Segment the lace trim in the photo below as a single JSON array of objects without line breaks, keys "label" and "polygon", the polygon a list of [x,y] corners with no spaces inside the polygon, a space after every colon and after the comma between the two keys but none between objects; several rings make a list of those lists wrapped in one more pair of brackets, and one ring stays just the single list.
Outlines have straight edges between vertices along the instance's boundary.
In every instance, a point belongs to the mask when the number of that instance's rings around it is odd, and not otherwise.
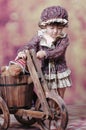
[{"label": "lace trim", "polygon": [[57,73],[58,79],[61,79],[67,77],[71,74],[71,70],[69,69],[68,69],[64,72],[59,73],[61,72],[59,72]]},{"label": "lace trim", "polygon": [[53,22],[51,23],[58,22],[65,24],[64,25],[68,23],[68,20],[60,18],[57,18],[53,19],[48,19],[50,20],[40,22],[40,26],[45,26],[45,25],[50,23]]},{"label": "lace trim", "polygon": [[68,69],[64,72],[59,73],[59,72],[56,74],[50,74],[50,77],[49,74],[45,74],[45,79],[48,80],[52,80],[57,78],[58,79],[62,79],[67,77],[71,74],[71,70],[69,69]]}]

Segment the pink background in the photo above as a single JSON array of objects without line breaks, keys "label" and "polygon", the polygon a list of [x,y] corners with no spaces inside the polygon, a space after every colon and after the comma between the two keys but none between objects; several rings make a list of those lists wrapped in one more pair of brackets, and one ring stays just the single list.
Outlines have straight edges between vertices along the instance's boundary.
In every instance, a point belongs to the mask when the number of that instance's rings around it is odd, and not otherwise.
[{"label": "pink background", "polygon": [[72,71],[72,72],[71,76],[73,85],[69,90],[68,88],[65,94],[65,99],[66,103],[71,104],[79,104],[86,103],[86,68],[86,44],[86,35],[85,37],[86,31],[86,9],[85,0],[53,0],[55,1],[49,0],[0,0],[0,66],[7,65],[8,65],[9,61],[14,59],[14,58],[16,55],[18,48],[19,48],[29,41],[36,32],[38,29],[38,24],[41,12],[45,7],[55,5],[59,5],[63,6],[68,10],[69,14],[69,27],[68,31],[70,38],[70,43],[71,43],[67,51],[67,54],[66,54],[68,65]]}]

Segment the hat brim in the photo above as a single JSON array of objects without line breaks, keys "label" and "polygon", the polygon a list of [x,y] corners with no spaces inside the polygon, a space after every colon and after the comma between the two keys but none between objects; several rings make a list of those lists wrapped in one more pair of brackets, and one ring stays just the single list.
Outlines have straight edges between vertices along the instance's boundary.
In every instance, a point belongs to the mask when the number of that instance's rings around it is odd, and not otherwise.
[{"label": "hat brim", "polygon": [[68,20],[60,18],[55,19],[57,18],[53,19],[50,19],[46,21],[40,21],[39,23],[39,27],[42,28],[43,28],[47,25],[51,23],[60,23],[65,26],[66,25],[68,24]]}]

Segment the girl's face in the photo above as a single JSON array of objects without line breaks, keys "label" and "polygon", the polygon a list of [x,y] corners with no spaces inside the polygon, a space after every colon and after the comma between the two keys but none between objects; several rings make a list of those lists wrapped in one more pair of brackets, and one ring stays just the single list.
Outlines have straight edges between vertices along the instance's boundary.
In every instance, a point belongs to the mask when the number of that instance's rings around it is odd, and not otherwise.
[{"label": "girl's face", "polygon": [[47,25],[46,28],[46,33],[51,36],[51,37],[55,39],[56,38],[60,35],[61,35],[62,32],[64,27],[60,26],[52,25]]}]

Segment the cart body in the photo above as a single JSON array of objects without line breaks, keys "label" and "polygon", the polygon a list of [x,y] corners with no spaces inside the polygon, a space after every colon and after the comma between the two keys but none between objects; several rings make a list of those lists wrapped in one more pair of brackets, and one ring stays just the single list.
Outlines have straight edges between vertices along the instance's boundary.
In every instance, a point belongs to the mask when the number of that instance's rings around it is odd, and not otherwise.
[{"label": "cart body", "polygon": [[5,101],[9,109],[12,108],[17,108],[15,109],[28,107],[30,108],[31,107],[32,99],[33,87],[29,84],[28,83],[28,76],[31,76],[29,75],[22,75],[15,77],[9,76],[3,77],[5,76],[0,76],[0,90],[1,96]]},{"label": "cart body", "polygon": [[[54,91],[49,89],[47,85],[43,75],[38,61],[34,52],[32,51],[28,51],[27,54],[27,66],[29,73],[30,74],[24,74],[16,77],[8,76],[0,76],[0,110],[1,118],[3,115],[3,119],[4,119],[2,124],[0,124],[0,128],[1,130],[5,130],[9,127],[10,121],[10,113],[14,114],[15,118],[21,123],[24,125],[30,126],[36,122],[40,125],[42,130],[50,130],[50,127],[53,120],[56,128],[56,129],[61,130],[65,130],[68,122],[68,114],[67,109],[65,103],[61,97]],[[36,99],[34,103],[34,111],[32,108],[32,103],[34,100],[34,93],[36,97]],[[35,94],[34,92],[35,89]]]}]

